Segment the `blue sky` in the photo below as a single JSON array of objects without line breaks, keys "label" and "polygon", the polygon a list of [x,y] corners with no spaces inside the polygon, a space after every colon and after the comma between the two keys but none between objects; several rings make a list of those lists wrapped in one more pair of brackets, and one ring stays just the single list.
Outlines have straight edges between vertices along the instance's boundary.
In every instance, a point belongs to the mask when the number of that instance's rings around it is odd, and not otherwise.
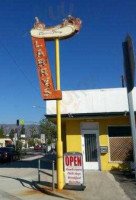
[{"label": "blue sky", "polygon": [[[26,123],[33,122],[37,122],[44,116],[45,108],[45,103],[41,98],[35,62],[32,47],[31,38],[29,32],[33,26],[35,15],[48,26],[52,26],[61,22],[63,18],[66,18],[68,14],[71,14],[82,19],[83,23],[80,33],[69,39],[60,42],[61,85],[62,90],[92,89],[103,88],[121,87],[121,76],[123,73],[123,66],[122,43],[127,33],[130,33],[133,38],[135,48],[136,46],[136,0],[130,0],[80,0],[49,0],[51,1],[43,0],[0,0],[0,70],[0,123],[15,123],[17,119],[25,119]],[[48,42],[47,44],[48,52],[53,76],[55,79],[55,57],[54,42]],[[33,104],[40,106],[36,108],[32,108]]]}]

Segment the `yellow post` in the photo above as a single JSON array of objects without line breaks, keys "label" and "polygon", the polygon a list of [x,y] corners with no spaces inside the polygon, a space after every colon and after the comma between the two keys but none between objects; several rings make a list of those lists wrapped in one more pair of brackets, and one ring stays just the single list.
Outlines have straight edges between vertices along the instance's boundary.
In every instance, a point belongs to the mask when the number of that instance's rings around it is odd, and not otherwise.
[{"label": "yellow post", "polygon": [[[58,189],[62,190],[64,185],[63,168],[63,152],[61,136],[61,111],[60,106],[61,100],[56,100],[56,106],[57,122],[57,183]],[[59,50],[59,39],[56,39],[55,41],[55,45],[56,61],[56,89],[59,90],[60,90],[60,67]]]}]

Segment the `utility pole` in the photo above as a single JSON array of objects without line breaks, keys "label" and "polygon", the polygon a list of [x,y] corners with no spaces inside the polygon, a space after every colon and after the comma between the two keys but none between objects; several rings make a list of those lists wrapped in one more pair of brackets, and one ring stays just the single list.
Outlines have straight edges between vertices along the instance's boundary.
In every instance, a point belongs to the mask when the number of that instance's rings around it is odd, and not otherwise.
[{"label": "utility pole", "polygon": [[135,120],[135,116],[133,102],[132,92],[134,87],[135,71],[135,62],[134,51],[132,39],[130,36],[131,35],[127,35],[125,42],[122,43],[123,48],[124,62],[124,70],[125,78],[127,89],[128,102],[129,110],[130,120],[131,128],[133,143],[133,148],[134,162],[135,178],[136,180],[136,133]]}]

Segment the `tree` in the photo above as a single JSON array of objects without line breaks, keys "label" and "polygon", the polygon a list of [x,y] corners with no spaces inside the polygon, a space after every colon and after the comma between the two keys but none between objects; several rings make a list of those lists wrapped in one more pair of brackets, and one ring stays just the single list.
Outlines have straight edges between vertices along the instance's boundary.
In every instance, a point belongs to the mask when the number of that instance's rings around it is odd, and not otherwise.
[{"label": "tree", "polygon": [[53,141],[56,137],[56,125],[54,124],[50,121],[46,119],[42,119],[40,122],[40,124],[39,128],[40,134],[45,134],[45,136],[46,140],[49,144],[53,142]]},{"label": "tree", "polygon": [[39,134],[35,134],[34,133],[33,138],[40,138],[40,135]]},{"label": "tree", "polygon": [[30,138],[26,141],[28,142],[28,146],[31,147],[31,146],[35,146],[35,143],[34,138]]},{"label": "tree", "polygon": [[25,129],[24,125],[22,125],[20,133],[20,135],[25,135]]},{"label": "tree", "polygon": [[30,129],[31,134],[31,138],[40,138],[40,136],[37,132],[37,130],[35,126],[31,126]]},{"label": "tree", "polygon": [[35,126],[31,126],[30,129],[31,137],[33,138],[36,133],[36,129]]},{"label": "tree", "polygon": [[30,138],[26,141],[28,142],[28,146],[31,147],[37,145],[41,145],[41,143],[40,139],[36,138]]},{"label": "tree", "polygon": [[35,138],[34,141],[35,145],[41,145],[41,141],[37,138]]},{"label": "tree", "polygon": [[16,152],[17,150],[20,154],[22,151],[22,147],[23,145],[21,141],[19,140],[17,140],[16,143]]},{"label": "tree", "polygon": [[15,132],[14,128],[13,130],[12,128],[9,134],[9,138],[13,140]]},{"label": "tree", "polygon": [[4,138],[5,136],[3,127],[1,125],[0,132],[0,138]]}]

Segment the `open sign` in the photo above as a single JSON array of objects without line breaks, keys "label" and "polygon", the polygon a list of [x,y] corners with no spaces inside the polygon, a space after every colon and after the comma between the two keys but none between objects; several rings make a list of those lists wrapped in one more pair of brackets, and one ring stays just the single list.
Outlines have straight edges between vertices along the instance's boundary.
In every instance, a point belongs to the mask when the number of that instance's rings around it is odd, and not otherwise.
[{"label": "open sign", "polygon": [[66,166],[82,166],[82,160],[81,156],[77,155],[72,155],[68,156],[65,156],[65,162]]},{"label": "open sign", "polygon": [[65,176],[65,180],[66,184],[73,185],[83,185],[83,163],[82,154],[80,153],[75,152],[73,153],[69,152],[64,154],[64,162]]}]

